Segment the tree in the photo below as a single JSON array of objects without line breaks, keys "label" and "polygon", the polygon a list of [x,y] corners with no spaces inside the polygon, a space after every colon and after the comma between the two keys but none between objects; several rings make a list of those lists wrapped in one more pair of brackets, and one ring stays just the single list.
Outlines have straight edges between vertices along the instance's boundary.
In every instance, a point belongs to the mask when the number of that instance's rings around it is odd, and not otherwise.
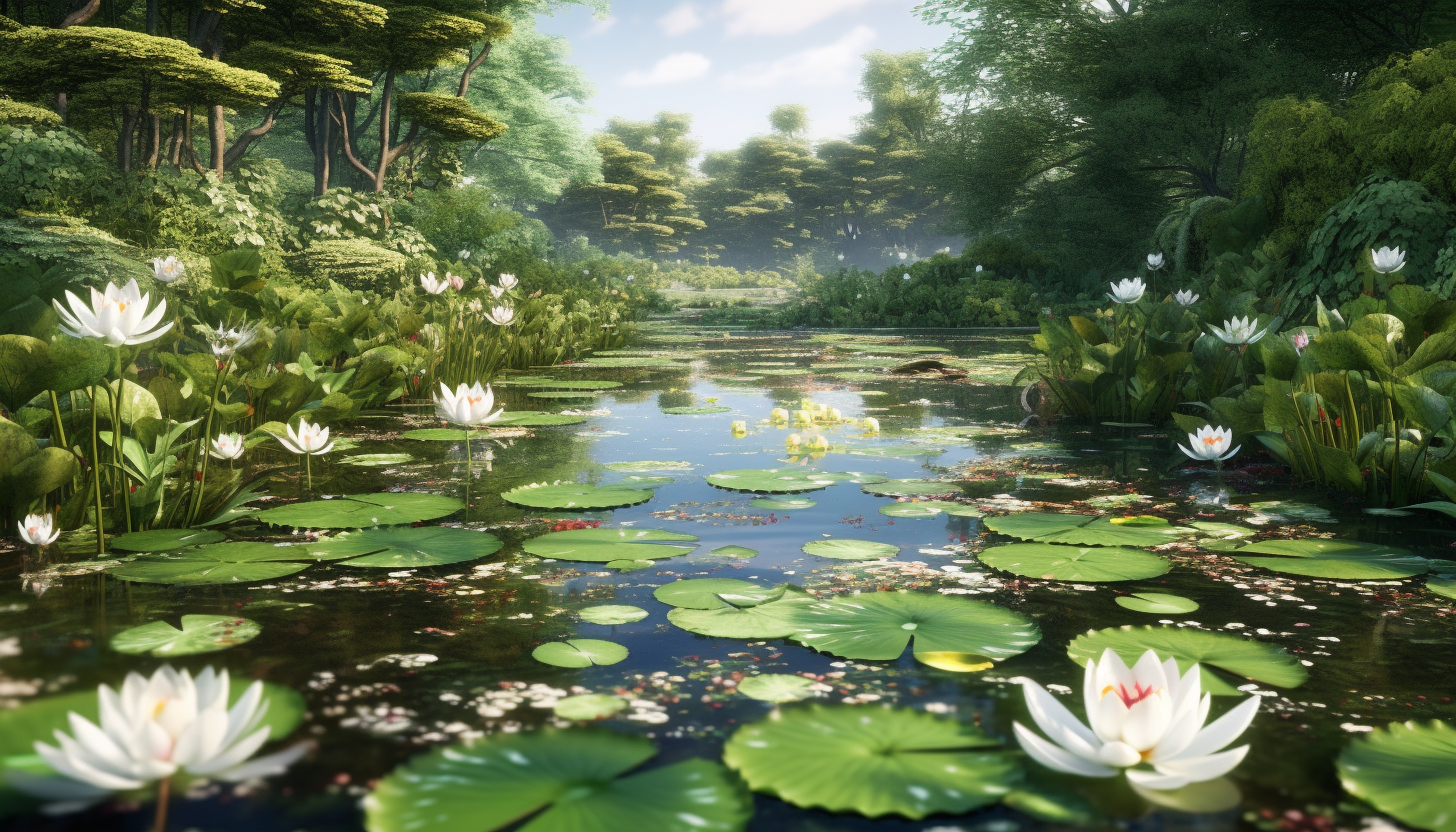
[{"label": "tree", "polygon": [[776,133],[789,138],[799,138],[807,131],[809,123],[808,108],[800,104],[786,104],[777,106],[771,111],[769,119],[771,126]]}]

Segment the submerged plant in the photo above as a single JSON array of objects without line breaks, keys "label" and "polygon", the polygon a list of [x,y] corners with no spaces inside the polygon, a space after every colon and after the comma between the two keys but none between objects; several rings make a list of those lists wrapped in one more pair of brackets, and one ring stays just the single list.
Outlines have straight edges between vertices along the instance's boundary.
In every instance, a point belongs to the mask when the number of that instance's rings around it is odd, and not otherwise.
[{"label": "submerged plant", "polygon": [[1057,771],[1094,778],[1113,777],[1122,770],[1133,785],[1154,790],[1169,790],[1222,777],[1243,761],[1249,746],[1222,751],[1248,728],[1258,710],[1258,697],[1250,697],[1213,723],[1205,726],[1212,695],[1201,692],[1201,669],[1196,663],[1180,676],[1175,660],[1159,661],[1157,654],[1149,649],[1131,669],[1109,648],[1099,661],[1087,661],[1083,691],[1089,728],[1044,688],[1030,680],[1023,680],[1024,695],[1032,718],[1049,739],[1041,737],[1018,722],[1013,727],[1021,747],[1038,762]]}]

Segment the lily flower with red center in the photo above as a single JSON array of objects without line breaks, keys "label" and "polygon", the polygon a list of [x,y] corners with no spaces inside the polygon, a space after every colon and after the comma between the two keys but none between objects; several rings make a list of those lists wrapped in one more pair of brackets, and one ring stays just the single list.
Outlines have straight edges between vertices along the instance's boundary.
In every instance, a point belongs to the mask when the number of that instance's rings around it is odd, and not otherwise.
[{"label": "lily flower with red center", "polygon": [[1222,750],[1247,729],[1258,710],[1258,697],[1249,698],[1206,727],[1212,696],[1201,691],[1201,670],[1196,664],[1180,676],[1175,660],[1160,661],[1154,651],[1148,650],[1131,669],[1110,649],[1097,661],[1088,661],[1084,681],[1084,701],[1089,725],[1082,723],[1044,687],[1023,679],[1023,690],[1032,718],[1051,741],[1018,723],[1013,726],[1021,747],[1036,761],[1054,770],[1089,777],[1111,777],[1124,770],[1131,784],[1145,789],[1168,790],[1222,777],[1243,761],[1249,746]]}]

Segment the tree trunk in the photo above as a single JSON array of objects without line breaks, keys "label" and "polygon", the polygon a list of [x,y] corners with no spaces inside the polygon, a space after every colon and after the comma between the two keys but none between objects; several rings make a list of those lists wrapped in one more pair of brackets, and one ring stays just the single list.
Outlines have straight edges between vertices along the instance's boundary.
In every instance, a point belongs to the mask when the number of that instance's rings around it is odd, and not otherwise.
[{"label": "tree trunk", "polygon": [[457,97],[464,98],[468,89],[472,74],[488,57],[492,49],[493,42],[486,42],[483,47],[480,55],[472,58],[464,69],[458,89]]},{"label": "tree trunk", "polygon": [[82,24],[90,20],[97,12],[100,8],[100,0],[87,0],[87,2],[80,8],[66,16],[58,28],[64,29],[73,26]]},{"label": "tree trunk", "polygon": [[118,132],[117,147],[117,160],[119,168],[124,172],[129,172],[131,168],[133,145],[133,138],[137,119],[138,111],[129,106],[123,105],[122,110],[122,123]]},{"label": "tree trunk", "polygon": [[263,122],[243,132],[226,151],[224,155],[224,168],[234,168],[243,157],[252,143],[267,134],[276,123],[277,109],[269,109],[266,113]]},{"label": "tree trunk", "polygon": [[379,156],[373,184],[375,192],[383,192],[386,175],[391,159],[392,102],[394,90],[395,73],[391,70],[386,73],[380,104],[379,115]]},{"label": "tree trunk", "polygon": [[209,167],[221,180],[225,169],[226,126],[224,108],[220,105],[211,105],[208,110],[210,149],[210,162]]}]

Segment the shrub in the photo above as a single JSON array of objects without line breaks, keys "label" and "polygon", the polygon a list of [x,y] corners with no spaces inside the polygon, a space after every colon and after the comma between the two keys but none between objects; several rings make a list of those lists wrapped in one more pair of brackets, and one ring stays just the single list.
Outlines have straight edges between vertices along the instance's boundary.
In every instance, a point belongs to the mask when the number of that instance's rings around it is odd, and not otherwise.
[{"label": "shrub", "polygon": [[332,280],[351,290],[388,294],[399,288],[406,282],[410,269],[410,260],[404,255],[363,239],[317,240],[305,249],[287,257],[289,269],[297,274],[304,285],[324,289]]},{"label": "shrub", "polygon": [[98,154],[88,147],[79,135],[65,128],[47,129],[24,125],[0,127],[0,212],[11,215],[20,210],[41,213],[78,214],[95,197],[98,187],[109,181],[109,170]]}]

